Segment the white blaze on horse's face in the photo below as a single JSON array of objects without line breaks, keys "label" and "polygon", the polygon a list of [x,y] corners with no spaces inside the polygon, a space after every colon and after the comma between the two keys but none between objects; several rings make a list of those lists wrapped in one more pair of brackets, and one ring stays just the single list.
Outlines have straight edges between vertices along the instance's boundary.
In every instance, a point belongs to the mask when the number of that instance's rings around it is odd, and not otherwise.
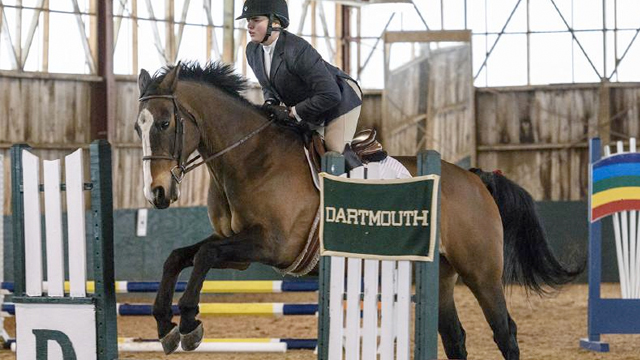
[{"label": "white blaze on horse's face", "polygon": [[[153,115],[147,109],[143,109],[140,113],[137,121],[140,133],[142,144],[143,156],[151,156],[152,154],[150,140],[150,132],[154,122]],[[154,198],[151,189],[151,185],[153,181],[151,170],[151,161],[143,161],[143,170],[144,192],[145,197],[149,202],[153,203]]]}]

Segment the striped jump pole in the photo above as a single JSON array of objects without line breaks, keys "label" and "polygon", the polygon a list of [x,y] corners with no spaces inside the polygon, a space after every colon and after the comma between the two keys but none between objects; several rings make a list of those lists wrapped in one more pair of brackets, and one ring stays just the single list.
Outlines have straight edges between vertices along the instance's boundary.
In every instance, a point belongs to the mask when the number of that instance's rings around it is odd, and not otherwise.
[{"label": "striped jump pole", "polygon": [[[277,338],[226,338],[224,339],[203,339],[201,345],[195,350],[190,352],[232,352],[236,353],[273,352],[285,352],[288,350],[314,350],[317,345],[317,339]],[[118,338],[118,350],[121,352],[163,352],[160,342],[156,339],[122,338]],[[15,339],[11,339],[7,342],[11,348],[15,350]],[[181,348],[175,352],[185,352]]]},{"label": "striped jump pole", "polygon": [[[635,138],[629,140],[629,148],[626,152],[622,142],[618,142],[614,154],[606,145],[604,158],[601,154],[601,140],[593,137],[590,141],[589,194],[589,258],[588,262],[589,276],[588,315],[588,337],[580,340],[580,346],[585,349],[602,352],[609,352],[609,344],[601,341],[601,334],[640,334],[640,220],[638,216],[640,208],[640,154],[636,148]],[[621,299],[602,298],[600,289],[602,253],[601,221],[606,217],[612,217],[621,290]]]},{"label": "striped jump pole", "polygon": [[[295,316],[316,315],[318,308],[318,304],[308,304],[262,303],[201,303],[199,306],[199,314],[205,316],[235,316],[239,315],[250,316],[271,316],[275,317],[288,316]],[[116,303],[116,313],[120,316],[152,316],[153,305],[149,304],[138,304]],[[6,303],[2,305],[2,311],[10,315],[15,315],[16,308],[14,304]],[[174,315],[180,315],[179,307],[173,304],[172,309]]]},{"label": "striped jump pole", "polygon": [[[318,284],[317,280],[282,280],[278,281],[262,280],[236,280],[224,281],[223,280],[204,281],[201,294],[246,293],[272,293],[295,292],[314,292],[318,290]],[[117,294],[130,293],[153,293],[158,292],[159,282],[143,281],[139,282],[125,281],[115,281],[115,290]],[[0,288],[10,293],[14,290],[14,282],[1,282]],[[178,281],[174,292],[184,292],[187,282],[185,281]],[[95,288],[95,282],[88,281],[86,287],[88,293],[93,293]],[[70,285],[68,281],[64,284],[65,291],[68,292]],[[46,292],[49,284],[45,281],[42,288]]]},{"label": "striped jump pole", "polygon": [[[321,176],[321,247],[318,340],[318,360],[365,359],[433,359],[437,358],[438,293],[439,261],[438,245],[440,156],[435,152],[424,152],[418,156],[418,170],[422,176],[412,179],[380,180],[380,164],[374,163],[351,170],[349,178],[338,176],[344,173],[344,158],[336,153],[330,153],[323,158],[323,168],[326,173]],[[411,285],[415,275],[415,342],[413,358],[410,351],[411,304],[412,300]],[[362,311],[360,307],[361,296],[363,300]],[[399,250],[411,247],[410,251]]]},{"label": "striped jump pole", "polygon": [[[113,220],[111,166],[111,150],[107,141],[95,141],[90,145],[91,161],[91,181],[85,184],[83,153],[81,148],[64,158],[65,184],[61,183],[61,160],[43,161],[31,153],[27,144],[14,145],[11,149],[12,165],[12,189],[14,252],[14,297],[16,320],[17,360],[47,359],[63,359],[67,360],[86,359],[111,360],[117,358],[117,339],[115,305],[113,250]],[[88,295],[86,289],[87,273],[84,190],[90,190],[91,196],[93,267],[95,294]],[[43,269],[41,222],[44,212],[46,243],[46,269]],[[62,190],[64,190],[67,210],[67,228],[63,230],[62,213]],[[69,270],[69,292],[64,291],[65,261]],[[68,259],[64,259],[64,237],[68,238]],[[43,291],[43,279],[45,271],[48,283],[47,292]],[[41,162],[44,176],[41,183],[40,176]],[[41,192],[45,194],[41,205]]]}]

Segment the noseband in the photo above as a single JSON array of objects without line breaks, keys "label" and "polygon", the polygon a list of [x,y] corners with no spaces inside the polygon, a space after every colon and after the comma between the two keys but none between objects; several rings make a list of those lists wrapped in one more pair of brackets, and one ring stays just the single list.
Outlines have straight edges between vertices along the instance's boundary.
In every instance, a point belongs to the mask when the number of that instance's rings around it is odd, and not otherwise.
[{"label": "noseband", "polygon": [[[162,155],[151,155],[142,157],[142,161],[159,160],[175,160],[178,164],[173,166],[170,171],[173,178],[179,185],[187,173],[202,165],[219,157],[236,147],[242,144],[263,130],[274,121],[271,120],[267,121],[255,130],[230,145],[199,162],[194,164],[201,156],[199,155],[188,161],[182,161],[182,154],[185,134],[184,127],[184,118],[181,114],[179,103],[175,95],[150,95],[139,98],[139,102],[143,102],[152,99],[168,99],[172,100],[174,111],[175,127],[174,152],[172,156]],[[197,127],[197,122],[192,114],[185,110],[188,117]],[[180,170],[180,174],[177,174],[177,170]]]}]

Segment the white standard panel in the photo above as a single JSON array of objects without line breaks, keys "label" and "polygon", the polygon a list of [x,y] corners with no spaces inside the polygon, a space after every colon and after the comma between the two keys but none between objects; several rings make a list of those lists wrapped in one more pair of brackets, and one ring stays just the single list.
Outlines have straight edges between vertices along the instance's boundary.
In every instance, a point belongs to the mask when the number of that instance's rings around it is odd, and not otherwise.
[{"label": "white standard panel", "polygon": [[[631,248],[630,246],[631,265],[630,265],[632,277],[632,288],[631,294],[633,298],[640,299],[640,245],[638,242],[638,235],[640,235],[638,231],[637,215],[637,211],[631,211],[630,236],[630,240]],[[629,141],[630,147],[629,151],[634,153],[637,152],[636,142],[636,138],[630,138]]]},{"label": "white standard panel", "polygon": [[[33,330],[48,330],[55,331],[59,336],[62,332],[64,337],[68,338],[70,342],[77,359],[97,359],[95,312],[94,305],[87,304],[15,304],[16,322],[17,360],[36,360],[36,336]],[[48,360],[63,360],[61,345],[56,341],[48,341]]]},{"label": "white standard panel", "polygon": [[22,153],[23,177],[24,215],[25,258],[26,292],[28,296],[41,296],[43,276],[42,270],[41,217],[39,183],[39,158],[24,149]]},{"label": "white standard panel", "polygon": [[410,322],[411,316],[410,312],[411,306],[411,279],[412,275],[411,271],[412,267],[411,262],[407,261],[398,261],[398,277],[397,282],[398,286],[397,297],[397,322],[396,326],[397,336],[397,354],[396,359],[401,360],[410,360]]},{"label": "white standard panel", "polygon": [[381,275],[382,279],[381,284],[381,312],[380,355],[380,360],[390,360],[394,359],[394,338],[395,334],[394,329],[394,297],[395,289],[394,282],[396,262],[392,261],[382,261],[382,270]]},{"label": "white standard panel", "polygon": [[332,256],[331,259],[330,284],[330,304],[329,315],[330,319],[329,332],[329,359],[334,360],[341,360],[343,354],[342,350],[343,346],[343,315],[344,311],[343,304],[345,265],[345,257]]},{"label": "white standard panel", "polygon": [[48,295],[61,297],[64,296],[64,256],[63,245],[62,222],[62,207],[61,202],[60,179],[61,172],[60,165],[60,160],[55,160],[51,161],[43,161],[44,178],[45,218],[47,267]]},{"label": "white standard panel", "polygon": [[361,309],[360,300],[362,277],[362,260],[358,258],[348,258],[347,273],[347,299],[346,322],[345,347],[345,360],[358,360],[360,357],[360,329]]},{"label": "white standard panel", "polygon": [[84,183],[83,177],[84,171],[82,149],[78,149],[73,153],[65,157],[67,209],[68,225],[68,240],[70,296],[75,297],[82,297],[86,296],[86,241],[85,218]]},{"label": "white standard panel", "polygon": [[364,260],[364,288],[363,311],[362,342],[362,359],[365,360],[377,359],[377,340],[378,318],[378,296],[379,260]]}]

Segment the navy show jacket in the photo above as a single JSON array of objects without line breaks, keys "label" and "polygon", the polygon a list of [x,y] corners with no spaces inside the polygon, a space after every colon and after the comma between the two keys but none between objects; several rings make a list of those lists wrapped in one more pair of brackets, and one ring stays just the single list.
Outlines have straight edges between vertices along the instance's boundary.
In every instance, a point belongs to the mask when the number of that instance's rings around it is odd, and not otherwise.
[{"label": "navy show jacket", "polygon": [[261,45],[251,42],[247,45],[246,52],[247,61],[257,78],[262,88],[265,100],[273,99],[290,107],[295,106],[296,113],[303,121],[318,125],[326,125],[330,121],[348,112],[361,104],[361,99],[352,87],[344,79],[354,80],[341,70],[324,61],[318,52],[305,40],[283,29],[280,34],[275,47],[271,65],[270,78],[266,76],[264,65],[264,51]]}]

